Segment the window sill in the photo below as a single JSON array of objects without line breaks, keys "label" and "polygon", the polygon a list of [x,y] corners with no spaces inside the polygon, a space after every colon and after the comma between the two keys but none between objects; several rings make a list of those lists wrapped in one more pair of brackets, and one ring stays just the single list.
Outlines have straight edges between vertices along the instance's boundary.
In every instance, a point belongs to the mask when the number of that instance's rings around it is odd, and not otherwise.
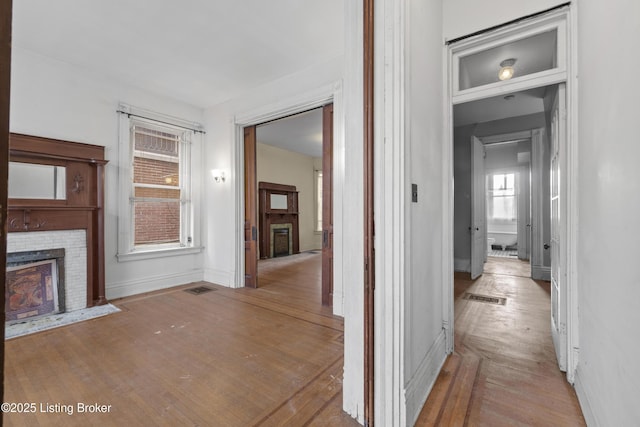
[{"label": "window sill", "polygon": [[201,245],[197,247],[178,247],[147,250],[140,250],[127,253],[121,253],[117,254],[118,262],[124,262],[169,257],[200,253],[204,249]]}]

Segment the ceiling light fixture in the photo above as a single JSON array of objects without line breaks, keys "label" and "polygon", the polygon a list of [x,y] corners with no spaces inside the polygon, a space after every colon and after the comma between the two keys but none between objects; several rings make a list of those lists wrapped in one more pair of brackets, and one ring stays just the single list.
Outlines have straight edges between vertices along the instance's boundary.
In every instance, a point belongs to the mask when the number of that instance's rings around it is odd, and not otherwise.
[{"label": "ceiling light fixture", "polygon": [[514,74],[514,70],[513,66],[517,60],[513,58],[503,60],[500,64],[500,70],[498,74],[498,78],[502,81],[511,79]]}]

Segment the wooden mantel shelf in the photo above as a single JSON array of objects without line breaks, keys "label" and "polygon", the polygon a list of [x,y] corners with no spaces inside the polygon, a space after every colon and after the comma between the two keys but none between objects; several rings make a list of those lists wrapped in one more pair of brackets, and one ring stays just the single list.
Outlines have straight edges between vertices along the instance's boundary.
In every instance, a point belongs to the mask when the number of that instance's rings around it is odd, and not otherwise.
[{"label": "wooden mantel shelf", "polygon": [[9,137],[9,147],[10,161],[15,162],[51,165],[65,167],[65,200],[25,199],[9,199],[7,224],[9,233],[69,230],[82,229],[86,230],[87,259],[87,307],[105,304],[104,238],[104,167],[107,162],[104,157],[104,147],[87,144],[12,133]]}]

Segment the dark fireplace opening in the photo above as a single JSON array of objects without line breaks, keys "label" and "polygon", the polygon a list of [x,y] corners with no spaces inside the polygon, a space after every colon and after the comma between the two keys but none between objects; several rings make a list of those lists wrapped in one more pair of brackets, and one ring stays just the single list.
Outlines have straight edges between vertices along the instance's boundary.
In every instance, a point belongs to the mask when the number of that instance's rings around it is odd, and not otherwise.
[{"label": "dark fireplace opening", "polygon": [[65,248],[7,253],[7,267],[5,293],[5,322],[16,323],[47,315],[65,312],[64,264]]},{"label": "dark fireplace opening", "polygon": [[290,254],[289,241],[289,228],[277,228],[273,230],[273,246],[274,244],[273,257],[286,256]]}]

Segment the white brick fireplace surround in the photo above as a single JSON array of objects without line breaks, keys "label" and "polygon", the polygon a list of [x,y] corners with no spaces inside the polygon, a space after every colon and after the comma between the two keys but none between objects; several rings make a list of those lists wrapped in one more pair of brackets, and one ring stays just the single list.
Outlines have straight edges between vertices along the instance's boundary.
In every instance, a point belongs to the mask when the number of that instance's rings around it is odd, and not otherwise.
[{"label": "white brick fireplace surround", "polygon": [[87,263],[86,230],[65,230],[60,231],[17,232],[9,233],[7,237],[7,253],[64,248],[65,252],[64,264],[65,270],[65,299],[66,311],[72,311],[87,308]]}]

